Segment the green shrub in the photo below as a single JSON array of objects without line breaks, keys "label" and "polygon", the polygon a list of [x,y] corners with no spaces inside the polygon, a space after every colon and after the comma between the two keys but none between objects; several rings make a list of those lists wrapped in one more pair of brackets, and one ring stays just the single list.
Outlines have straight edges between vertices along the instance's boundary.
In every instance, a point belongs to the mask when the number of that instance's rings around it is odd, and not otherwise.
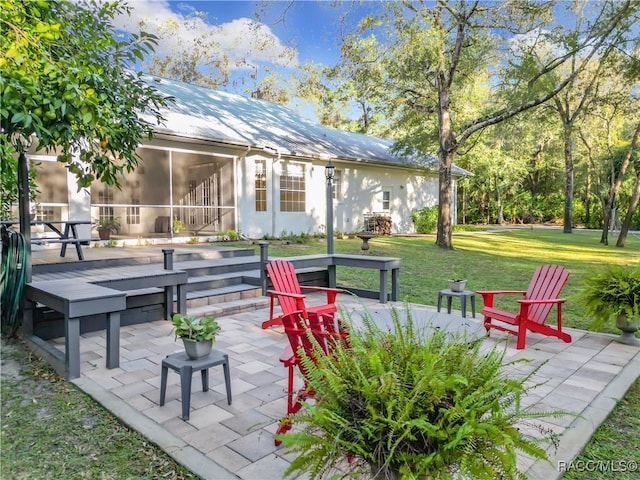
[{"label": "green shrub", "polygon": [[416,231],[418,233],[424,234],[435,233],[437,229],[438,209],[438,205],[431,207],[426,207],[421,210],[412,213],[412,220],[415,225]]},{"label": "green shrub", "polygon": [[[344,326],[349,333],[349,345],[337,345],[331,355],[322,354],[317,345],[313,358],[302,355],[302,368],[307,372],[308,388],[315,393],[315,403],[305,403],[304,408],[292,416],[293,430],[278,437],[295,457],[286,473],[307,472],[312,479],[326,477],[347,458],[353,459],[352,468],[370,479],[372,474],[378,478],[444,478],[505,479],[526,478],[516,467],[516,452],[521,451],[533,458],[547,458],[547,453],[539,443],[555,439],[554,434],[537,425],[527,425],[527,420],[565,414],[561,412],[534,412],[521,405],[521,401],[528,392],[525,384],[539,369],[520,379],[505,375],[505,370],[515,362],[504,363],[505,351],[501,348],[487,349],[482,347],[482,340],[470,339],[441,330],[417,330],[409,312],[403,317],[393,309],[393,330],[384,330],[376,326],[370,313],[365,316],[363,327],[356,329],[347,314]],[[541,438],[528,437],[522,430],[524,424],[540,431]]]},{"label": "green shrub", "polygon": [[219,236],[222,241],[236,241],[240,240],[240,233],[235,230],[232,229],[228,229],[223,232]]},{"label": "green shrub", "polygon": [[640,314],[640,266],[608,265],[591,276],[586,278],[582,288],[576,298],[583,304],[586,315],[592,318],[590,328],[600,330],[610,318],[614,318],[620,315],[625,315],[630,319],[636,319]]}]

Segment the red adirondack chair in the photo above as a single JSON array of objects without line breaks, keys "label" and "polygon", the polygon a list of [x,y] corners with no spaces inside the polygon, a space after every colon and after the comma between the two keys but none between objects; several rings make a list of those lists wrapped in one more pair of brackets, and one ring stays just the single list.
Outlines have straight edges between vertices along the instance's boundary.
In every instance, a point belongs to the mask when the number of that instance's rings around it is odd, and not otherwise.
[{"label": "red adirondack chair", "polygon": [[[560,265],[547,264],[537,268],[526,291],[514,290],[478,291],[482,296],[484,301],[484,306],[481,312],[484,317],[484,324],[488,335],[491,328],[510,333],[517,336],[517,349],[525,349],[526,331],[528,330],[550,336],[554,336],[568,343],[571,342],[571,336],[562,331],[562,305],[567,299],[557,298],[569,278],[569,271]],[[517,300],[520,306],[518,314],[499,309],[494,307],[494,296],[499,294],[519,294],[524,295],[524,299]],[[554,304],[557,308],[557,323],[555,327],[544,324]]]},{"label": "red adirondack chair", "polygon": [[[330,353],[337,342],[346,341],[347,335],[343,329],[341,323],[333,313],[323,313],[308,312],[308,317],[304,316],[302,311],[296,311],[280,317],[290,345],[279,359],[288,370],[287,415],[280,422],[275,434],[281,434],[291,429],[291,424],[289,416],[300,410],[303,401],[309,398],[313,398],[314,393],[308,387],[306,381],[298,391],[294,393],[294,385],[295,369],[298,368],[304,381],[306,373],[300,361],[302,351],[307,356],[312,358],[319,351],[314,348],[314,343],[309,336],[309,331],[325,355]],[[275,444],[280,445],[279,441],[275,439]]]},{"label": "red adirondack chair", "polygon": [[[275,325],[282,325],[282,316],[300,310],[306,319],[309,313],[316,313],[320,314],[329,313],[334,314],[337,310],[335,303],[337,294],[343,292],[343,289],[314,286],[300,286],[296,274],[294,266],[290,261],[282,260],[274,260],[267,263],[267,272],[274,288],[275,289],[266,291],[270,297],[270,309],[269,320],[262,323],[262,328],[268,328]],[[322,305],[308,306],[305,303],[306,296],[302,292],[305,291],[319,291],[326,292],[327,303]],[[282,309],[283,315],[274,317],[274,309],[275,299],[277,299]]]}]

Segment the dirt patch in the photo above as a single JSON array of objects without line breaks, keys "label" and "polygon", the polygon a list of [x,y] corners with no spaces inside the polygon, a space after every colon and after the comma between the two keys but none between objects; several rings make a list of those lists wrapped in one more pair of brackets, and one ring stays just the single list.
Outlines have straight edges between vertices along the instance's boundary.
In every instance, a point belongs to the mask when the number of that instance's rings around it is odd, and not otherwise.
[{"label": "dirt patch", "polygon": [[19,376],[22,370],[22,365],[19,358],[25,358],[25,346],[20,342],[16,340],[8,340],[2,337],[0,344],[0,378],[8,377],[9,378],[15,378]]}]

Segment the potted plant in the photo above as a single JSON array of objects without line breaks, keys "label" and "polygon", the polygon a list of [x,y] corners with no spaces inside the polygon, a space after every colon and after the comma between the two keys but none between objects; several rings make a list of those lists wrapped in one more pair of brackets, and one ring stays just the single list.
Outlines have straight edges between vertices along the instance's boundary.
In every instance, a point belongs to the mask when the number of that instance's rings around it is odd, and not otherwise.
[{"label": "potted plant", "polygon": [[465,278],[463,273],[458,271],[455,266],[452,269],[452,278],[448,280],[449,284],[449,288],[454,292],[463,292],[465,289],[467,280]]},{"label": "potted plant", "polygon": [[[342,316],[349,341],[336,343],[328,356],[317,343],[312,355],[301,353],[301,368],[307,381],[305,390],[314,392],[314,402],[303,403],[303,408],[287,418],[294,428],[276,437],[294,457],[284,476],[308,473],[310,478],[324,478],[342,467],[344,476],[379,479],[524,478],[524,474],[517,469],[517,451],[534,458],[546,459],[545,442],[556,438],[550,430],[531,422],[535,418],[561,416],[566,412],[540,412],[523,405],[533,378],[540,366],[521,378],[505,372],[515,362],[505,362],[505,348],[497,347],[488,350],[482,340],[433,328],[429,330],[416,328],[408,310],[404,317],[392,309],[393,327],[379,328],[370,314],[366,314],[360,327],[355,327],[348,314]],[[535,438],[526,430],[540,432]]]},{"label": "potted plant", "polygon": [[180,233],[183,229],[184,227],[182,222],[177,217],[173,220],[172,227],[172,231],[175,235],[176,234]]},{"label": "potted plant", "polygon": [[584,284],[577,297],[582,303],[586,314],[592,317],[591,328],[600,329],[611,319],[615,319],[617,328],[623,332],[616,340],[620,343],[635,345],[640,345],[640,341],[635,335],[639,325],[640,318],[640,266],[609,265],[593,275],[585,279]]},{"label": "potted plant", "polygon": [[184,315],[177,313],[172,318],[176,338],[182,338],[186,353],[190,358],[195,359],[208,356],[211,351],[213,342],[220,330],[220,326],[214,318],[209,316],[200,318],[197,318],[193,315]]},{"label": "potted plant", "polygon": [[104,217],[93,221],[93,227],[97,229],[100,240],[109,240],[111,233],[117,233],[121,226],[118,218],[114,217]]}]

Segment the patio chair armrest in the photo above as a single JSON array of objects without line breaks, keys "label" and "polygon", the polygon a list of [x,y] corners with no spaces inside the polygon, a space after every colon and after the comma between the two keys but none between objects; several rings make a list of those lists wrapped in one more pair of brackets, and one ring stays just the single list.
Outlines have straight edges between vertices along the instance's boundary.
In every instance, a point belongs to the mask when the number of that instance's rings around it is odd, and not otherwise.
[{"label": "patio chair armrest", "polygon": [[295,365],[296,361],[294,353],[292,348],[290,344],[285,347],[285,348],[279,358],[279,361],[284,364],[285,367],[287,367]]},{"label": "patio chair armrest", "polygon": [[306,296],[302,294],[298,294],[290,292],[286,292],[274,290],[269,290],[268,289],[267,294],[272,297],[280,295],[298,299],[304,299],[307,297]]},{"label": "patio chair armrest", "polygon": [[316,286],[300,286],[301,290],[323,291],[327,292],[328,293],[333,293],[337,294],[340,293],[344,293],[344,290],[339,288],[324,287]]},{"label": "patio chair armrest", "polygon": [[560,304],[566,302],[566,299],[562,298],[558,299],[547,299],[531,300],[521,299],[517,300],[518,303],[523,304],[529,305],[540,304],[550,304],[548,303],[556,304]]},{"label": "patio chair armrest", "polygon": [[494,297],[495,295],[510,294],[516,294],[525,295],[527,291],[517,290],[492,290],[488,291],[479,291],[475,292],[482,296],[484,305],[486,307],[493,307]]},{"label": "patio chair armrest", "polygon": [[522,295],[526,294],[526,291],[520,290],[492,290],[488,291],[477,291],[475,292],[483,296],[488,295],[509,294],[522,294]]},{"label": "patio chair armrest", "polygon": [[344,293],[343,289],[327,287],[309,286],[301,286],[301,290],[306,290],[320,292],[326,292],[327,302],[329,304],[334,304],[336,300],[337,295],[340,293]]}]

